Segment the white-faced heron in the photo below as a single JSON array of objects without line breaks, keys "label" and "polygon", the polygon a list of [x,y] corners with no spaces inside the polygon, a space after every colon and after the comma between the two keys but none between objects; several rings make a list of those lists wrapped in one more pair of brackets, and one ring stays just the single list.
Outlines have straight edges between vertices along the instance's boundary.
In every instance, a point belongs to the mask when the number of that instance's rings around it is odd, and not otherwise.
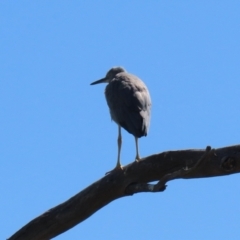
[{"label": "white-faced heron", "polygon": [[142,137],[147,135],[150,123],[151,101],[150,95],[148,90],[145,84],[136,76],[126,72],[122,67],[112,67],[107,73],[105,77],[90,84],[92,85],[102,83],[108,83],[105,90],[105,95],[108,106],[109,106],[111,118],[118,124],[118,148],[117,165],[112,171],[122,168],[120,161],[120,154],[122,142],[121,131],[121,126],[135,137],[136,149],[136,161],[140,160],[140,157],[138,149],[138,138]]}]

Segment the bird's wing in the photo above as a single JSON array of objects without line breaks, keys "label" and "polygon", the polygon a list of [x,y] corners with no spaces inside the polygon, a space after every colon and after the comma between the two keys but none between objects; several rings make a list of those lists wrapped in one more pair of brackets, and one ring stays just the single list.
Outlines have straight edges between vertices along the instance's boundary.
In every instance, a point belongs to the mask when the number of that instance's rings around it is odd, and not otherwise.
[{"label": "bird's wing", "polygon": [[128,74],[129,75],[124,74],[109,84],[106,89],[106,97],[110,112],[113,120],[119,124],[129,132],[135,136],[139,137],[147,135],[147,133],[150,121],[150,115],[151,101],[149,93],[144,83],[139,79],[135,76]]}]

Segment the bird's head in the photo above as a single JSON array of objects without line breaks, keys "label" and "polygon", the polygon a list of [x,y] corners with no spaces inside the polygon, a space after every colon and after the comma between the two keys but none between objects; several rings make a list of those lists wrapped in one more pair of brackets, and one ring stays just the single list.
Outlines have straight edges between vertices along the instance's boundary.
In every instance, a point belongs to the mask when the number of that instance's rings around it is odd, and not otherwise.
[{"label": "bird's head", "polygon": [[114,79],[117,74],[123,72],[127,72],[123,69],[125,68],[119,67],[114,67],[110,69],[107,73],[105,77],[90,84],[91,85],[93,85],[101,83],[108,83],[113,79]]}]

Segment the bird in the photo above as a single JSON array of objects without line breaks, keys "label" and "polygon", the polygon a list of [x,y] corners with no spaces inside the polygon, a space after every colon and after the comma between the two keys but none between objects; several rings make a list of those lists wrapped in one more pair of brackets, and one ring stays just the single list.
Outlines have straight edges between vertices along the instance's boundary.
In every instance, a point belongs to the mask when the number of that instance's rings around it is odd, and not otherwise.
[{"label": "bird", "polygon": [[114,171],[119,169],[123,169],[120,160],[120,156],[122,141],[121,128],[123,128],[128,132],[133,135],[135,139],[136,153],[135,161],[139,162],[140,158],[138,144],[138,138],[141,138],[143,136],[147,136],[149,128],[151,115],[151,98],[148,89],[142,80],[136,76],[127,72],[123,67],[112,67],[107,73],[105,77],[90,84],[93,85],[103,83],[108,83],[105,89],[105,96],[112,120],[118,125],[118,134],[117,143],[118,145],[117,162],[116,166],[113,170],[106,173],[107,174]]}]

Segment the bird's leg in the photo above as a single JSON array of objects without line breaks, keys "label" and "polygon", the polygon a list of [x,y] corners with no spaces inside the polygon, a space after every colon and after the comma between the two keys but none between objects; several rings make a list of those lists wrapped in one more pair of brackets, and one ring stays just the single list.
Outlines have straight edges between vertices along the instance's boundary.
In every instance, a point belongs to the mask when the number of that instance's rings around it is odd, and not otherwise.
[{"label": "bird's leg", "polygon": [[118,150],[117,163],[116,168],[121,168],[120,159],[120,155],[122,143],[122,141],[121,128],[119,124],[118,126],[118,137],[117,141],[118,145]]},{"label": "bird's leg", "polygon": [[138,147],[138,139],[139,138],[135,137],[136,151],[136,157],[135,161],[137,161],[137,163],[140,159],[140,157]]},{"label": "bird's leg", "polygon": [[118,151],[117,162],[116,167],[112,170],[106,173],[106,175],[110,173],[116,171],[114,170],[122,169],[122,165],[120,163],[120,155],[122,142],[121,129],[120,125],[118,125],[118,137],[117,141],[118,145]]}]

